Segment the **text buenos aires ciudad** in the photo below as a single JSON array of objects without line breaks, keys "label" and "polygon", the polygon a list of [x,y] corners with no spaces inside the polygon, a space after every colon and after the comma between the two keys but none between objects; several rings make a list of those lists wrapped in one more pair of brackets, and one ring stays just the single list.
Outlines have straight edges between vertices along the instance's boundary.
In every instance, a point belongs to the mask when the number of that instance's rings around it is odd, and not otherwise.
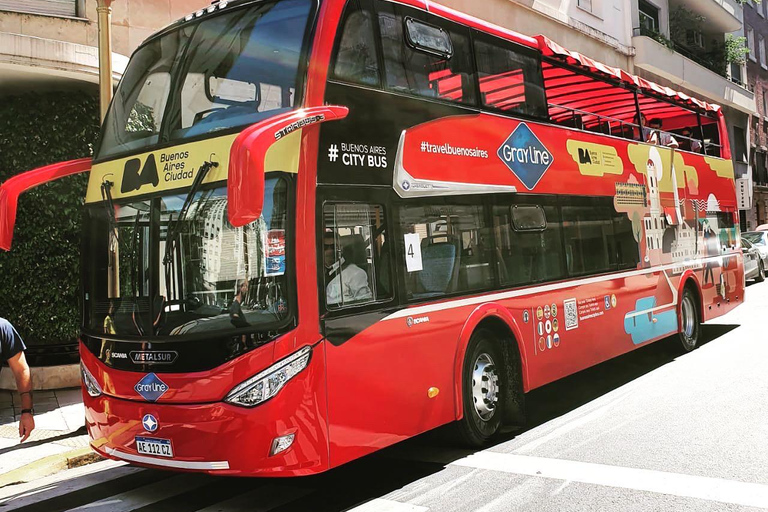
[{"label": "text buenos aires ciudad", "polygon": [[194,170],[186,166],[186,161],[189,157],[189,151],[179,151],[181,152],[167,153],[160,154],[160,161],[165,182],[170,182],[180,180],[187,180],[193,178]]}]

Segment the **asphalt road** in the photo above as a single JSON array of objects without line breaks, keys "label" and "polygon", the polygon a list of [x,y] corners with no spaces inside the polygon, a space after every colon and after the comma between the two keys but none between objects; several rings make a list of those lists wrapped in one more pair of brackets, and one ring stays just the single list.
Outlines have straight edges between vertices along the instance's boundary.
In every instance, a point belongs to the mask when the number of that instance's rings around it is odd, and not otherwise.
[{"label": "asphalt road", "polygon": [[296,479],[227,479],[133,468],[110,461],[67,471],[36,482],[0,488],[0,512],[14,510],[51,512],[75,509],[91,512],[152,511],[328,511],[383,512],[549,510],[696,511],[747,510],[768,507],[768,283],[749,285],[746,304],[703,328],[704,345],[690,354],[680,355],[666,339],[543,388],[528,395],[529,425],[523,432],[511,433],[487,450],[476,452],[448,449],[437,434],[427,434],[322,475]]}]

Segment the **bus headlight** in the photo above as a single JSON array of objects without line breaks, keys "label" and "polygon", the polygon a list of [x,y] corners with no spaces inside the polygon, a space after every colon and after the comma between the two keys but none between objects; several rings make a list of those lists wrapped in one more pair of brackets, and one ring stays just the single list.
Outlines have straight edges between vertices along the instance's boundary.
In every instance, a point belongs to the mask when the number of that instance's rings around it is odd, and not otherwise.
[{"label": "bus headlight", "polygon": [[81,369],[81,374],[82,380],[88,394],[92,397],[97,397],[102,394],[102,390],[99,385],[95,378],[85,366],[81,361],[80,367]]},{"label": "bus headlight", "polygon": [[224,400],[229,403],[247,407],[253,407],[275,396],[286,383],[308,366],[311,354],[311,347],[307,346],[297,352],[273,365],[255,376],[241,383],[230,391]]}]

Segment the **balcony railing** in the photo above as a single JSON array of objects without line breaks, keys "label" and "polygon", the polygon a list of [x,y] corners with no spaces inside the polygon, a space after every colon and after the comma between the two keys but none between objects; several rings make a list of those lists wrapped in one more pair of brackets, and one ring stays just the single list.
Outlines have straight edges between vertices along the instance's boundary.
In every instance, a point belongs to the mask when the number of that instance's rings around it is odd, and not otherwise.
[{"label": "balcony railing", "polygon": [[708,57],[699,53],[680,43],[668,38],[662,34],[644,27],[636,27],[633,32],[634,36],[645,36],[650,38],[680,54],[690,60],[714,72],[739,86],[754,93],[754,88],[735,77],[731,76],[727,73],[727,64],[725,60],[721,58]]}]

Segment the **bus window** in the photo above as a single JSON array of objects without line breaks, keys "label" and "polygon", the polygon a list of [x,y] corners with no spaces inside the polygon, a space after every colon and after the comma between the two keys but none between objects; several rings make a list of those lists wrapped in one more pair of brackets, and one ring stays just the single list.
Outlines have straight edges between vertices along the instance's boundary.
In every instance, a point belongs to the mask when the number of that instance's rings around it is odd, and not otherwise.
[{"label": "bus window", "polygon": [[466,104],[475,103],[474,79],[468,33],[462,28],[435,18],[430,18],[429,23],[448,34],[453,51],[450,56],[437,55],[408,43],[404,34],[403,13],[412,11],[402,7],[385,4],[380,4],[379,20],[384,58],[386,85],[390,90]]},{"label": "bus window", "polygon": [[[561,225],[557,208],[553,206],[524,205],[516,206],[500,205],[494,207],[493,214],[495,238],[501,285],[523,285],[537,282],[557,280],[565,277],[561,241]],[[523,229],[518,215],[521,211],[539,211],[544,213],[544,227],[536,226],[536,229]],[[539,207],[534,210],[531,206]]]},{"label": "bus window", "polygon": [[482,206],[467,205],[423,205],[402,207],[400,211],[400,224],[404,237],[401,251],[405,255],[406,285],[409,298],[415,299],[439,296],[456,292],[486,289],[493,283],[492,258],[493,243],[490,231],[486,225]]},{"label": "bus window", "polygon": [[598,205],[562,206],[562,215],[568,273],[572,275],[581,275],[605,272],[615,269],[615,259],[613,222],[613,212],[610,208]]},{"label": "bus window", "polygon": [[548,111],[539,59],[535,52],[505,41],[476,33],[474,44],[480,88],[480,99],[483,106],[507,112],[522,114],[547,119]]},{"label": "bus window", "polygon": [[184,74],[181,78],[181,98],[179,104],[181,119],[172,119],[172,137],[189,137],[251,123],[264,118],[263,113],[290,109],[296,104],[296,86],[300,79],[298,73],[305,28],[311,7],[310,0],[289,0],[276,3],[260,3],[245,11],[239,10],[202,21],[191,39]]},{"label": "bus window", "polygon": [[367,10],[361,10],[360,0],[351,0],[348,5],[343,26],[343,32],[337,50],[333,76],[337,79],[353,83],[374,86],[379,85],[379,77],[378,62],[374,38],[373,15]]},{"label": "bus window", "polygon": [[323,214],[324,218],[323,247],[326,304],[329,310],[352,306],[358,306],[391,298],[393,289],[391,282],[390,259],[388,255],[386,226],[383,207],[379,205],[353,204],[339,204],[325,204]]},{"label": "bus window", "polygon": [[158,143],[160,130],[171,86],[171,68],[181,45],[185,42],[187,30],[181,30],[169,37],[154,40],[139,48],[132,58],[132,66],[125,74],[118,87],[112,109],[105,121],[101,157]]}]

